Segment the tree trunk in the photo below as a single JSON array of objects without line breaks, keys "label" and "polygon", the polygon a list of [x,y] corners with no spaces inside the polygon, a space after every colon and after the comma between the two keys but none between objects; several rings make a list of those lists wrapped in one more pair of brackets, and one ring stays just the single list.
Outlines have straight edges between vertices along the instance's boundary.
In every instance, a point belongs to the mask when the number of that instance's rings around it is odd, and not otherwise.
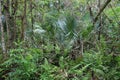
[{"label": "tree trunk", "polygon": [[23,40],[24,42],[25,38],[25,33],[26,21],[26,14],[27,2],[28,1],[24,0],[24,11],[22,17],[21,21],[22,20],[21,33],[21,40]]},{"label": "tree trunk", "polygon": [[2,11],[1,0],[0,1],[0,23],[1,35],[1,41],[2,43],[1,44],[3,53],[5,54],[6,52],[5,41],[4,34],[4,30],[2,22],[2,17],[1,19],[2,13]]}]

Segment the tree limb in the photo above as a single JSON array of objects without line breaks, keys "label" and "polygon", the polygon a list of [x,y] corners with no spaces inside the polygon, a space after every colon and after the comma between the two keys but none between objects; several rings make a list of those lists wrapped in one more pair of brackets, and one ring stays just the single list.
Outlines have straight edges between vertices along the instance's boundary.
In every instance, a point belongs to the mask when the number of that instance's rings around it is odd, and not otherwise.
[{"label": "tree limb", "polygon": [[94,19],[94,24],[98,19],[98,18],[103,11],[111,1],[112,0],[107,0],[103,6],[98,13]]}]

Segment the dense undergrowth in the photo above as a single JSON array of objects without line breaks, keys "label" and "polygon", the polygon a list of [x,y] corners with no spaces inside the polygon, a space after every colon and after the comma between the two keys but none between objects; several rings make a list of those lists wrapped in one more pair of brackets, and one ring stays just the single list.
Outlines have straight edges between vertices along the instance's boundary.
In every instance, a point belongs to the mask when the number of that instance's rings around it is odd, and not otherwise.
[{"label": "dense undergrowth", "polygon": [[[14,49],[11,49],[8,56],[5,60],[1,57],[1,61],[0,62],[2,62],[0,65],[0,77],[1,79],[12,80],[91,80],[89,79],[96,80],[119,80],[120,78],[120,64],[119,59],[120,61],[120,56],[116,56],[112,53],[106,53],[104,49],[108,48],[106,47],[97,47],[98,50],[97,51],[89,50],[84,52],[83,55],[76,57],[78,58],[73,59],[70,55],[71,54],[74,54],[74,51],[73,53],[69,50],[63,49],[61,52],[60,46],[59,48],[56,44],[57,47],[54,49],[52,44],[44,45],[40,48],[23,48],[21,44],[17,44],[18,48]],[[2,61],[3,59],[4,61]]]},{"label": "dense undergrowth", "polygon": [[[2,8],[1,12],[2,16],[6,18],[2,23],[5,22],[2,29],[0,33],[1,38],[0,45],[0,80],[120,80],[120,18],[120,13],[119,0],[3,0],[2,4],[5,5],[0,5]],[[106,1],[111,3],[106,3]]]}]

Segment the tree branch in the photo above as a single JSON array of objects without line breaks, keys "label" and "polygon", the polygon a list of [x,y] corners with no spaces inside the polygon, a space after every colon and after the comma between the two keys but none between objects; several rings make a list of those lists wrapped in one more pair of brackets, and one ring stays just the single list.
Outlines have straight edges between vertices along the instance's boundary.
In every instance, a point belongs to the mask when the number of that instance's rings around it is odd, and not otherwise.
[{"label": "tree branch", "polygon": [[103,6],[98,13],[94,19],[94,24],[98,19],[98,18],[103,11],[111,1],[112,0],[107,0]]}]

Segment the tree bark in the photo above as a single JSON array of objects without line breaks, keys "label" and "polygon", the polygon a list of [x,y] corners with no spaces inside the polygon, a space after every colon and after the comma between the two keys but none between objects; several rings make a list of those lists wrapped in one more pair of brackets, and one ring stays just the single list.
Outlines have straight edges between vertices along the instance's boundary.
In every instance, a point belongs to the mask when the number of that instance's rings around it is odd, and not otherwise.
[{"label": "tree bark", "polygon": [[0,0],[0,23],[1,35],[1,45],[2,43],[1,47],[2,45],[2,50],[5,55],[6,51],[5,42],[4,34],[4,30],[2,22],[2,17],[1,19],[2,13],[2,9],[1,8],[2,8],[1,4],[1,0]]},{"label": "tree bark", "polygon": [[21,20],[22,20],[21,33],[21,40],[23,40],[24,42],[25,38],[25,33],[26,21],[26,13],[27,3],[26,2],[28,1],[24,0],[24,10],[23,15]]}]

